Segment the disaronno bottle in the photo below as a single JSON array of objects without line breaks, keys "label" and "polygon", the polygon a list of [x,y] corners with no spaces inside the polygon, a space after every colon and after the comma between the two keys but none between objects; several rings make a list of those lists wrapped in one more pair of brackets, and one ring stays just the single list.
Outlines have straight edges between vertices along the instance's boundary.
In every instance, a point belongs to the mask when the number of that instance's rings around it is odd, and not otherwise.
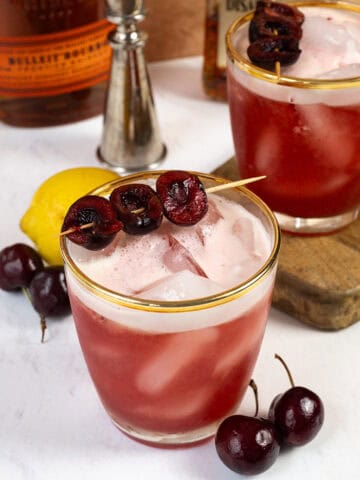
[{"label": "disaronno bottle", "polygon": [[207,0],[207,6],[205,30],[204,64],[203,67],[203,83],[206,94],[210,97],[216,100],[226,100],[226,59],[225,36],[226,32],[232,21],[249,10],[255,8],[256,0]]},{"label": "disaronno bottle", "polygon": [[107,36],[111,27],[104,18],[104,0],[1,0],[0,31],[0,120],[9,124],[20,126],[42,126],[62,124],[84,119],[101,112],[104,105],[105,85],[109,70],[111,50],[107,43]]}]

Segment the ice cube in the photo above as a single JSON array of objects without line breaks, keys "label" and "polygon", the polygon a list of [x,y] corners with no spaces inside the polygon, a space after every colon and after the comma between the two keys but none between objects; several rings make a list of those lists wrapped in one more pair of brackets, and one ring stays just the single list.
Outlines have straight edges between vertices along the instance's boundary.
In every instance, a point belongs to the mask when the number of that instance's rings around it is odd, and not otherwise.
[{"label": "ice cube", "polygon": [[156,300],[174,301],[179,300],[205,297],[221,291],[223,289],[220,285],[205,277],[193,273],[188,270],[182,270],[158,281],[137,292],[137,296],[147,299]]},{"label": "ice cube", "polygon": [[259,349],[262,339],[264,330],[263,325],[265,325],[267,317],[267,312],[264,308],[263,313],[251,318],[244,318],[241,330],[234,330],[234,333],[227,343],[222,355],[218,359],[214,372],[215,375],[224,376],[238,365],[245,361],[247,357],[255,352]]},{"label": "ice cube", "polygon": [[202,220],[195,226],[195,231],[201,241],[202,245],[205,245],[206,241],[211,235],[211,233],[216,225],[218,221],[224,218],[217,206],[215,202],[210,197],[208,200],[208,210],[206,214]]},{"label": "ice cube", "polygon": [[[351,126],[346,118],[344,122],[341,121],[341,113],[335,109],[326,105],[318,104],[312,105],[299,105],[296,107],[301,121],[308,129],[307,140],[313,149],[315,158],[322,159],[325,172],[330,167],[337,170],[341,176],[344,167],[354,158],[355,150],[354,134]],[[313,178],[316,183],[318,179]]]},{"label": "ice cube", "polygon": [[232,229],[233,234],[237,236],[241,243],[242,247],[246,253],[248,258],[260,258],[264,255],[264,251],[259,249],[263,244],[262,231],[256,223],[251,218],[246,217],[239,219],[235,220]]},{"label": "ice cube", "polygon": [[203,277],[207,277],[206,273],[202,268],[196,261],[190,251],[171,234],[168,235],[169,248],[163,255],[163,261],[165,265],[171,272],[175,273],[183,270],[187,270]]},{"label": "ice cube", "polygon": [[279,124],[280,116],[276,125],[269,124],[258,132],[258,139],[255,148],[255,159],[256,171],[260,172],[277,171],[280,167],[279,159],[281,158],[280,154],[280,150],[282,146],[280,132],[282,132],[281,126]]},{"label": "ice cube", "polygon": [[132,409],[136,416],[144,416],[147,420],[150,416],[153,424],[163,424],[164,420],[167,423],[166,428],[170,428],[168,422],[188,422],[192,424],[199,418],[213,396],[214,385],[203,384],[194,386],[193,384],[190,389],[185,390],[183,388],[180,395],[167,395],[165,398],[157,397],[155,402],[150,407],[148,402],[141,402],[141,399],[137,400]]},{"label": "ice cube", "polygon": [[147,359],[147,363],[137,376],[136,381],[137,387],[140,391],[149,395],[158,395],[168,388],[173,388],[174,382],[182,382],[185,377],[191,376],[192,370],[192,366],[197,362],[200,357],[206,358],[206,349],[213,349],[218,337],[218,333],[216,327],[179,333],[171,336],[166,344],[160,351],[156,351],[153,356]]}]

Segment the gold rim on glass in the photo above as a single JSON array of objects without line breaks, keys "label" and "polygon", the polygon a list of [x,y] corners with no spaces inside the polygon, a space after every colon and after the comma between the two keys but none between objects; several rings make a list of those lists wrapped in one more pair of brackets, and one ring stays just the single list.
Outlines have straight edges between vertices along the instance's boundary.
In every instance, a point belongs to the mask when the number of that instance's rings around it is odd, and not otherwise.
[{"label": "gold rim on glass", "polygon": [[[242,296],[246,294],[264,280],[271,272],[276,263],[280,246],[280,231],[277,220],[271,210],[262,200],[249,190],[244,187],[232,187],[232,190],[238,190],[260,209],[269,221],[274,235],[272,250],[261,268],[246,281],[232,288],[213,295],[182,301],[151,301],[135,297],[123,295],[102,286],[85,275],[72,259],[67,246],[68,241],[64,235],[60,237],[61,252],[66,266],[71,272],[79,283],[88,291],[100,298],[113,304],[139,310],[169,313],[201,310],[223,304]],[[133,183],[137,181],[156,177],[166,170],[142,172],[126,176],[107,183],[88,193],[94,195],[108,196],[116,186],[128,183]],[[191,171],[203,180],[208,180],[220,184],[228,183],[228,180],[210,175]]]},{"label": "gold rim on glass", "polygon": [[[278,76],[277,72],[272,72],[261,68],[254,65],[250,60],[243,56],[236,50],[232,44],[232,37],[237,30],[252,19],[254,12],[253,10],[245,15],[235,20],[228,29],[226,36],[226,41],[227,55],[230,62],[234,64],[240,69],[257,78],[271,83],[305,89],[337,89],[355,87],[360,87],[360,77],[354,77],[343,79],[336,79],[330,80],[294,77],[282,75]],[[333,2],[315,2],[310,1],[306,2],[295,2],[290,4],[297,7],[310,7],[331,8],[351,11],[360,14],[360,6],[341,1]]]}]

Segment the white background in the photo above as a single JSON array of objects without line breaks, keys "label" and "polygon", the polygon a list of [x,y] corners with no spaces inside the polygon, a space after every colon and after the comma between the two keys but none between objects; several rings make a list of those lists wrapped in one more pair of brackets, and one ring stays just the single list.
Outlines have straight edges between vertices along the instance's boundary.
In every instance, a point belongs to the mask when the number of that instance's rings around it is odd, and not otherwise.
[{"label": "white background", "polygon": [[[59,321],[49,321],[46,343],[40,344],[40,334],[37,316],[21,293],[0,292],[0,480],[71,480],[166,479],[229,480],[241,477],[227,469],[218,458],[212,441],[197,447],[173,450],[163,450],[144,446],[126,437],[114,427],[103,410],[91,383],[80,350],[71,315]],[[325,407],[325,424],[316,439],[306,446],[282,453],[273,467],[260,477],[265,479],[350,480],[360,479],[359,431],[360,427],[360,398],[359,365],[360,323],[339,332],[317,331],[274,309],[270,316],[262,350],[253,376],[259,388],[261,414],[265,415],[273,397],[288,388],[287,377],[279,362],[273,358],[275,352],[281,354],[289,364],[296,383],[311,388],[322,397]],[[162,135],[169,149],[164,168],[180,168],[209,172],[229,158],[233,153],[227,106],[207,100],[201,91],[201,58],[191,58],[151,65],[150,72]],[[99,166],[95,156],[102,129],[102,117],[67,126],[42,129],[21,129],[0,125],[1,165],[0,169],[1,183],[0,196],[1,208],[0,249],[18,241],[30,242],[19,230],[19,220],[27,208],[34,192],[41,182],[58,171],[77,166]],[[253,414],[253,396],[248,391],[241,409],[242,413]]]}]

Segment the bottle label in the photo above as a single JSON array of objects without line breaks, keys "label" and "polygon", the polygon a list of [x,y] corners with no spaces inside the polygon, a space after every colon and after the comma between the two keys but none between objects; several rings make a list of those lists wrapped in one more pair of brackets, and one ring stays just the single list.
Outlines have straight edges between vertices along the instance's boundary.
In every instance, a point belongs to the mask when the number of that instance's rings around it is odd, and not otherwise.
[{"label": "bottle label", "polygon": [[226,33],[232,22],[238,17],[255,8],[256,0],[219,0],[218,21],[218,34],[217,57],[217,65],[221,68],[226,68],[226,48],[225,39]]},{"label": "bottle label", "polygon": [[71,30],[48,34],[34,35],[36,36],[8,37],[0,36],[0,95],[8,97],[36,97],[61,94],[89,87],[107,79],[109,74],[111,51],[107,38],[109,31],[114,27],[105,20],[101,20]]}]

